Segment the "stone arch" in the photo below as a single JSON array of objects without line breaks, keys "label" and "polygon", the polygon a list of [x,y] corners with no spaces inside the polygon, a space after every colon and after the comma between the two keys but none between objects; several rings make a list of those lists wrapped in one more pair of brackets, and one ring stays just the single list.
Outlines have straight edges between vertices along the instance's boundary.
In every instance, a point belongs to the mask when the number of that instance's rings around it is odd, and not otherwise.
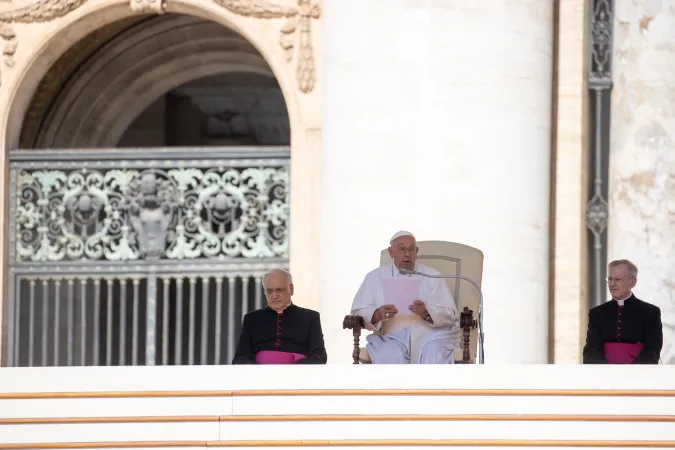
[{"label": "stone arch", "polygon": [[[22,58],[17,58],[13,76],[3,88],[5,112],[2,118],[2,128],[5,132],[2,144],[3,152],[20,147],[20,138],[24,117],[29,108],[31,96],[54,62],[77,42],[83,39],[94,29],[98,29],[124,19],[139,15],[131,10],[128,2],[123,0],[108,0],[104,2],[89,3],[73,0],[65,3],[74,5],[72,12],[54,20],[48,28],[52,38],[35,44],[31,53],[24,46]],[[200,18],[220,24],[245,40],[253,48],[257,50],[278,82],[287,105],[291,129],[295,131],[304,128],[301,107],[308,102],[299,98],[303,93],[299,91],[295,67],[287,61],[286,54],[278,47],[279,41],[278,32],[282,25],[262,20],[266,18],[275,18],[277,14],[263,15],[261,20],[255,21],[246,16],[250,11],[245,8],[248,2],[242,1],[236,12],[213,1],[193,0],[174,0],[167,5],[166,11]],[[270,5],[274,13],[276,5]],[[297,141],[291,144],[297,147]]]},{"label": "stone arch", "polygon": [[[307,59],[307,53],[298,52],[290,62],[279,41],[280,31],[284,24],[284,16],[273,15],[254,18],[246,16],[246,9],[234,11],[225,5],[250,3],[245,0],[235,2],[210,0],[171,0],[164,12],[188,15],[215,22],[242,37],[250,48],[257,50],[259,57],[243,61],[217,60],[209,70],[216,71],[227,65],[246,66],[246,70],[258,70],[273,74],[281,89],[288,111],[291,133],[292,166],[291,175],[292,208],[291,231],[291,271],[303,273],[296,283],[296,290],[303,293],[296,303],[316,308],[318,304],[318,282],[319,276],[318,253],[318,208],[320,181],[320,166],[321,126],[319,110],[320,83],[307,90],[307,84],[299,82],[298,60]],[[21,148],[21,133],[34,93],[49,70],[61,56],[93,31],[126,19],[142,19],[141,15],[131,9],[128,0],[107,0],[99,2],[84,2],[80,0],[40,0],[32,5],[33,16],[36,8],[63,8],[50,19],[24,26],[18,36],[19,45],[11,70],[4,70],[0,96],[0,128],[4,137],[0,140],[1,164],[7,168],[9,151]],[[0,253],[5,261],[0,267],[3,273],[0,290],[2,297],[7,296],[7,248],[8,236],[6,231],[0,242]],[[0,212],[6,219],[8,212],[8,185],[6,180],[0,200]],[[315,50],[320,39],[320,22],[314,21],[313,26],[319,30],[312,39]],[[114,133],[100,133],[100,142],[110,142]],[[217,47],[217,53],[224,55],[226,49]],[[178,75],[171,83],[181,84]],[[123,128],[123,121],[119,120],[117,128]],[[68,12],[69,5],[76,5]],[[16,22],[28,22],[22,19]]]},{"label": "stone arch", "polygon": [[[161,95],[187,82],[223,72],[235,72],[262,75],[274,80],[274,75],[264,59],[253,46],[239,35],[218,24],[191,16],[171,14],[147,19],[127,28],[104,44],[73,73],[47,107],[48,114],[35,113],[34,116],[43,116],[34,140],[36,148],[54,148],[115,147],[121,136],[134,119]],[[24,126],[22,135],[32,128]],[[23,136],[22,141],[27,142],[30,138]]]}]

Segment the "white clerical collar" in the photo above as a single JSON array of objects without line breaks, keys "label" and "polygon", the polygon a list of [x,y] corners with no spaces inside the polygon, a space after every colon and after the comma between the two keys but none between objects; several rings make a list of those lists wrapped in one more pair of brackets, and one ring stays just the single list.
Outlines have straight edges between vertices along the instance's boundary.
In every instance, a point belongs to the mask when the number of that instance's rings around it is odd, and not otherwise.
[{"label": "white clerical collar", "polygon": [[622,299],[614,299],[618,304],[620,306],[624,306],[624,302],[628,299],[633,295],[632,292],[628,294],[629,295]]}]

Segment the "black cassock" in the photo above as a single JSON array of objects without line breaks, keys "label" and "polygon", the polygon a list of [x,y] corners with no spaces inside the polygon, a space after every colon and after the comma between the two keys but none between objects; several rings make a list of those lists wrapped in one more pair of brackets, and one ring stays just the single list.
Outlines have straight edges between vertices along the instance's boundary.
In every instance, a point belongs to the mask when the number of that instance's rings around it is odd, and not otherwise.
[{"label": "black cassock", "polygon": [[658,364],[663,343],[663,335],[660,308],[638,299],[632,294],[621,307],[615,299],[593,308],[589,311],[588,328],[586,342],[583,352],[583,364],[608,364],[604,356],[604,344],[609,342],[628,343],[642,343],[644,347],[640,354],[633,360],[633,364]]},{"label": "black cassock", "polygon": [[266,350],[303,354],[307,359],[298,360],[295,364],[326,364],[327,357],[320,320],[320,316],[318,312],[291,304],[283,311],[278,313],[268,307],[248,313],[244,317],[240,337],[232,364],[255,364],[255,354],[261,351]]}]

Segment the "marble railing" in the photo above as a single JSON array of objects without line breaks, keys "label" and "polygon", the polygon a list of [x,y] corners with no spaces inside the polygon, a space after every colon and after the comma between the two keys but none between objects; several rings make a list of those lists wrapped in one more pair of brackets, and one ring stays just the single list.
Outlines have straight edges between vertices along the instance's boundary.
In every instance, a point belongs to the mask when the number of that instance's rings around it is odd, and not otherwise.
[{"label": "marble railing", "polygon": [[555,447],[602,448],[648,447],[675,448],[675,368],[668,366],[647,367],[533,366],[326,366],[228,366],[41,368],[8,368],[0,370],[0,449],[57,448],[192,448],[215,447],[247,448],[282,446],[288,448],[348,447],[415,448],[430,446],[461,448],[488,447]]}]

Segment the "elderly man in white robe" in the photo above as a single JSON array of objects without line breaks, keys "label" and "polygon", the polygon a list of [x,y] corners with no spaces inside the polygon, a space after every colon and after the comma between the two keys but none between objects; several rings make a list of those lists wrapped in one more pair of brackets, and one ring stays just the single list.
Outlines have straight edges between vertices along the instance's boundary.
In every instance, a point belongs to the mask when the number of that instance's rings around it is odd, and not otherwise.
[{"label": "elderly man in white robe", "polygon": [[[375,332],[366,338],[367,342],[366,348],[373,364],[454,364],[453,351],[459,347],[461,332],[459,326],[459,314],[454,300],[444,279],[423,277],[415,274],[400,274],[399,269],[413,270],[420,273],[437,275],[439,272],[427,266],[416,263],[418,249],[414,235],[406,231],[400,231],[391,238],[388,251],[394,263],[374,270],[367,274],[353,301],[352,314],[363,317],[366,329]],[[391,303],[396,296],[401,303],[402,290],[406,290],[417,298],[410,300],[406,310]]]}]

